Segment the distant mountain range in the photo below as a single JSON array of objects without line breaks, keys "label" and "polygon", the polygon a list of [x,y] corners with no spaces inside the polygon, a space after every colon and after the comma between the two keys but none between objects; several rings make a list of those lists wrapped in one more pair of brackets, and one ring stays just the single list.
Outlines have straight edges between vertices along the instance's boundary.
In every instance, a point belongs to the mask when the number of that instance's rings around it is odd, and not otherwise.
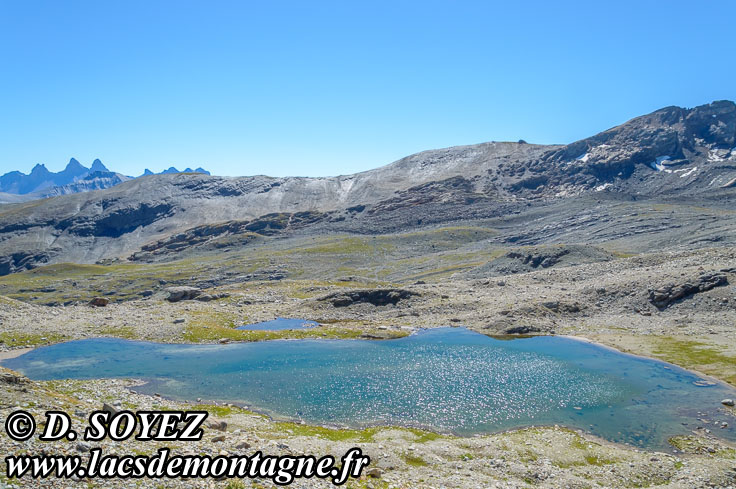
[{"label": "distant mountain range", "polygon": [[[495,242],[525,246],[543,243],[626,242],[636,239],[651,250],[676,246],[734,245],[736,234],[736,104],[727,100],[692,108],[666,107],[585,139],[564,145],[539,145],[520,142],[492,142],[425,151],[376,169],[351,175],[317,178],[252,176],[227,178],[193,173],[151,175],[126,181],[106,190],[62,196],[40,202],[0,206],[0,275],[52,263],[92,263],[108,260],[166,260],[197,252],[243,246],[259,236],[404,233],[440,226],[478,226],[501,233]],[[33,186],[8,188],[30,190],[47,181],[60,193],[79,189],[84,177],[62,187],[48,175]],[[672,234],[648,242],[655,230],[670,229]],[[692,207],[677,216],[671,210],[686,203]],[[85,173],[72,164],[65,174]],[[420,233],[411,242],[421,242]]]},{"label": "distant mountain range", "polygon": [[[37,164],[28,175],[19,171],[12,171],[0,176],[0,202],[18,202],[59,195],[69,194],[109,188],[123,182],[137,178],[109,170],[98,158],[94,160],[91,167],[87,168],[74,158],[71,158],[65,169],[59,172],[51,172],[42,164]],[[157,174],[191,173],[211,174],[201,167],[194,170],[190,168],[180,171],[173,166]],[[149,169],[145,169],[143,176],[156,174]]]}]

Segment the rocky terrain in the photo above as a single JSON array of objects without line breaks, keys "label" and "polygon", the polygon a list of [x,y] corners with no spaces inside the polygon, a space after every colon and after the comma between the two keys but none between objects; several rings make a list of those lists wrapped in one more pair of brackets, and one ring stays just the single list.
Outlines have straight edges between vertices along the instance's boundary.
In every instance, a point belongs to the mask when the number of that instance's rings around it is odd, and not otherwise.
[{"label": "rocky terrain", "polygon": [[[102,336],[169,342],[227,342],[309,337],[382,339],[407,335],[418,328],[461,325],[488,335],[561,334],[585,338],[628,352],[662,359],[736,385],[736,105],[726,101],[689,109],[668,107],[570,145],[544,146],[522,143],[490,143],[423,152],[369,172],[331,178],[218,177],[190,174],[149,175],[102,190],[0,206],[0,353],[17,354],[27,348],[68,340]],[[446,487],[736,487],[736,450],[717,438],[717,423],[736,424],[733,408],[722,406],[720,419],[709,419],[662,454],[612,444],[559,427],[536,428],[480,437],[461,438],[396,428],[355,431],[275,421],[237,407],[218,405],[206,400],[199,403],[228,423],[224,432],[211,430],[200,445],[175,447],[182,451],[213,453],[260,449],[269,453],[336,453],[356,444],[375,457],[379,471],[349,486],[381,488]],[[0,417],[19,406],[39,412],[50,405],[81,413],[115,401],[132,408],[181,407],[177,402],[130,392],[136,381],[32,382],[5,371],[0,378]],[[295,331],[242,331],[235,326],[287,316],[317,321],[317,328]],[[126,482],[73,481],[44,487],[161,487],[150,481]],[[176,482],[180,487],[251,487],[249,481]],[[38,441],[20,445],[0,436],[4,452],[39,451]],[[152,450],[144,444],[105,447],[123,452]],[[25,481],[4,481],[0,468],[0,484],[34,487]],[[299,481],[293,487],[321,487],[318,481]],[[51,450],[75,451],[75,445],[60,444]],[[252,487],[271,487],[264,480]]]}]

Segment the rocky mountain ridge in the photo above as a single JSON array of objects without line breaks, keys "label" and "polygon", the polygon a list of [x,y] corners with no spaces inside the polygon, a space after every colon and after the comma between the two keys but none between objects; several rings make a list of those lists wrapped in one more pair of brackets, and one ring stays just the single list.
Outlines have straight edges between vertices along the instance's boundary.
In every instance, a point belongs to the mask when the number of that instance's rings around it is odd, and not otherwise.
[{"label": "rocky mountain ridge", "polygon": [[[421,152],[377,169],[351,175],[325,178],[259,176],[228,178],[195,173],[149,175],[101,190],[0,207],[0,275],[45,264],[66,261],[85,263],[114,259],[143,259],[154,255],[172,259],[190,246],[201,246],[208,240],[237,235],[242,246],[258,236],[289,233],[390,233],[425,226],[530,214],[529,209],[555,209],[556,214],[547,214],[547,229],[557,228],[556,219],[572,219],[581,203],[602,200],[626,202],[644,201],[683,202],[727,208],[736,198],[736,103],[722,101],[690,109],[667,107],[569,145],[537,145],[520,142],[493,142]],[[544,241],[525,234],[528,226],[523,223],[508,242],[537,244]],[[702,241],[728,239],[721,233],[709,232]],[[257,226],[267,222],[267,232]]]},{"label": "rocky mountain ridge", "polygon": [[[37,164],[28,175],[19,171],[12,171],[0,176],[0,203],[13,203],[69,194],[109,188],[123,182],[136,178],[111,171],[98,159],[94,160],[91,166],[87,168],[74,158],[71,158],[65,169],[59,172],[51,172],[42,164]],[[184,173],[199,173],[209,175],[208,171],[200,167],[194,170],[187,168],[181,172],[174,167],[162,171],[161,174]],[[142,176],[155,175],[147,168]]]}]

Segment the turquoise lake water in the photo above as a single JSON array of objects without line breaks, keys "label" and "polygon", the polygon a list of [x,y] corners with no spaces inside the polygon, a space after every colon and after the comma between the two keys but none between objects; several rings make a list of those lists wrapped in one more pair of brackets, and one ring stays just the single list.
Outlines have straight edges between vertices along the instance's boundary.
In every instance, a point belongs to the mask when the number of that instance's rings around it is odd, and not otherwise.
[{"label": "turquoise lake water", "polygon": [[317,326],[317,322],[299,319],[281,318],[276,318],[276,319],[268,321],[240,326],[240,327],[235,328],[239,330],[266,330],[270,331],[283,330],[287,330],[310,329]]},{"label": "turquoise lake water", "polygon": [[183,400],[206,399],[244,404],[278,418],[302,419],[309,423],[359,427],[378,424],[422,427],[463,435],[493,432],[521,426],[556,424],[580,428],[606,439],[648,448],[665,448],[670,435],[686,434],[700,425],[711,429],[715,435],[736,441],[735,428],[720,429],[715,423],[726,420],[719,400],[736,396],[733,389],[723,384],[699,386],[700,377],[670,364],[627,355],[586,342],[563,337],[544,336],[503,341],[461,328],[438,328],[393,340],[287,340],[219,345],[171,345],[112,339],[94,339],[69,342],[37,349],[1,364],[37,380],[129,377],[149,380],[137,390]]}]

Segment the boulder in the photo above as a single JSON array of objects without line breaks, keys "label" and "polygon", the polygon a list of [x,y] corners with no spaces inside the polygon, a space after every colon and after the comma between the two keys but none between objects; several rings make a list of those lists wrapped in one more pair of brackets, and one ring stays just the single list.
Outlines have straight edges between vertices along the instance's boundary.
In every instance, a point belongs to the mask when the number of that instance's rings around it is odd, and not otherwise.
[{"label": "boulder", "polygon": [[8,372],[0,372],[0,384],[5,384],[18,385],[25,384],[30,382],[28,378],[19,375],[14,373]]},{"label": "boulder", "polygon": [[226,431],[228,425],[226,421],[216,419],[212,418],[214,419],[210,419],[207,423],[207,427],[218,431]]},{"label": "boulder", "polygon": [[92,448],[90,444],[86,442],[82,441],[81,441],[77,443],[76,448],[77,451],[83,453],[89,452]]},{"label": "boulder", "polygon": [[165,291],[167,294],[166,299],[170,302],[178,302],[184,300],[192,300],[196,298],[202,294],[201,290],[195,287],[185,286],[166,287]]},{"label": "boulder", "polygon": [[734,399],[732,399],[728,398],[721,401],[722,404],[726,406],[732,407],[735,406],[735,402]]}]

